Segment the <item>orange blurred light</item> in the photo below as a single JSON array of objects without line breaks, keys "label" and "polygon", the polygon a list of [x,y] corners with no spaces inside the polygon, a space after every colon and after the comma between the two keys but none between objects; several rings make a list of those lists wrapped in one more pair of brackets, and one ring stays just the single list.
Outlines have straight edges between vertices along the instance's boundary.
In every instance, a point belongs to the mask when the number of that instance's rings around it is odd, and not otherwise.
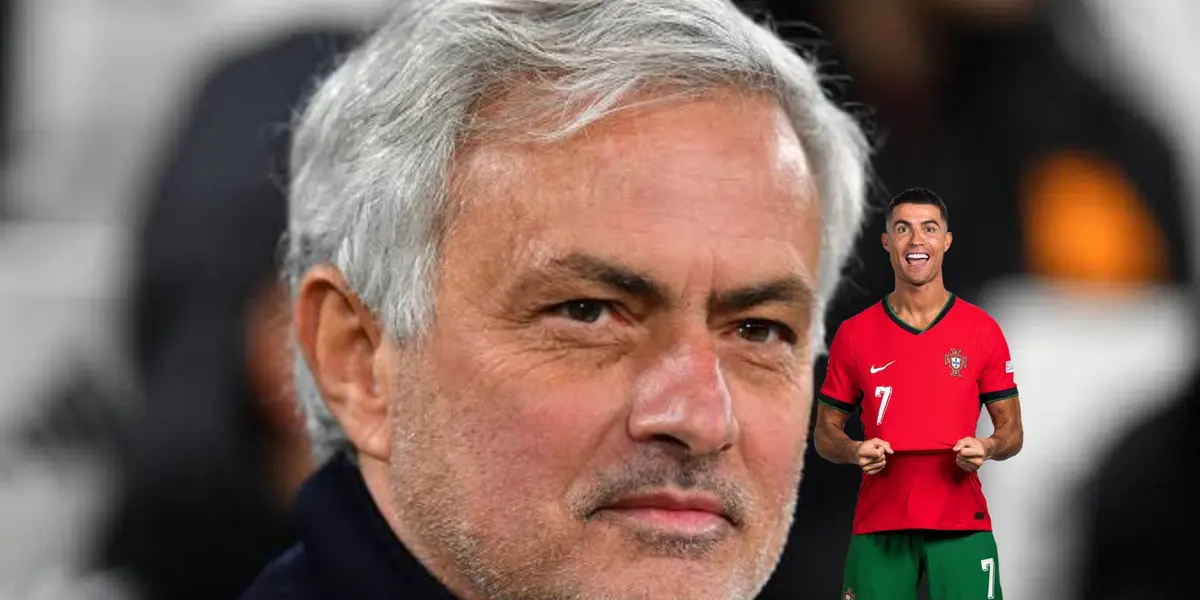
[{"label": "orange blurred light", "polygon": [[1030,272],[1063,283],[1123,287],[1167,282],[1169,260],[1164,238],[1134,187],[1120,170],[1106,162],[1079,152],[1065,152],[1053,156],[1034,169],[1023,183],[1023,222],[1025,250]]}]

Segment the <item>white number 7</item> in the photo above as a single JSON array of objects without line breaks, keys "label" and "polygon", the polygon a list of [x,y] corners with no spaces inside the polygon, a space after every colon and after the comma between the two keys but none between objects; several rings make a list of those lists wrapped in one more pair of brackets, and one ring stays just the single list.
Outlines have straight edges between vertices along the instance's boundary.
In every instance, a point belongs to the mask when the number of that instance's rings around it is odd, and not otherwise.
[{"label": "white number 7", "polygon": [[988,593],[987,598],[990,600],[994,598],[995,563],[993,558],[989,558],[981,560],[981,570],[988,572]]},{"label": "white number 7", "polygon": [[877,417],[877,425],[880,425],[884,416],[888,403],[892,394],[892,387],[888,386],[880,386],[875,389],[874,397],[882,399]]}]

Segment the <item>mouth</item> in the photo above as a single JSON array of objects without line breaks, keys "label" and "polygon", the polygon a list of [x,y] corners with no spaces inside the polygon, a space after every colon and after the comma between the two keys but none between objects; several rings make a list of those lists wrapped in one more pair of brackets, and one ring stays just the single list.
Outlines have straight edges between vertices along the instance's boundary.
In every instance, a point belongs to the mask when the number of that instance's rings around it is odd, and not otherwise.
[{"label": "mouth", "polygon": [[640,530],[653,532],[664,536],[689,538],[715,535],[734,525],[726,512],[723,503],[716,497],[708,494],[662,491],[658,492],[625,496],[610,504],[603,506],[596,512],[597,516],[612,519],[619,523]]},{"label": "mouth", "polygon": [[929,255],[926,253],[907,253],[904,258],[906,263],[913,266],[920,266],[926,264],[929,260]]}]

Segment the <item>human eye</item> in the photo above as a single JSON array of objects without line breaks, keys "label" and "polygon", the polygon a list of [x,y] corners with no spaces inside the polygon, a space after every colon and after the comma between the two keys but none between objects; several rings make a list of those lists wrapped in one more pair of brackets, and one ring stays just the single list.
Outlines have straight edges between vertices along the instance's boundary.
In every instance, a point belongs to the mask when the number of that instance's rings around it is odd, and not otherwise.
[{"label": "human eye", "polygon": [[765,344],[784,343],[788,345],[796,345],[797,337],[791,328],[779,322],[762,319],[747,319],[738,324],[736,331],[738,336],[746,341],[758,344]]},{"label": "human eye", "polygon": [[607,301],[592,299],[574,299],[551,306],[548,311],[551,315],[584,324],[596,324],[611,319],[615,313],[613,304]]},{"label": "human eye", "polygon": [[580,356],[601,357],[605,360],[615,359],[624,354],[618,350],[630,348],[636,329],[629,327],[631,321],[622,305],[615,301],[586,298],[578,298],[550,305],[542,311],[543,317],[540,329],[555,350],[577,349],[582,350],[602,351],[603,355],[585,354]]}]

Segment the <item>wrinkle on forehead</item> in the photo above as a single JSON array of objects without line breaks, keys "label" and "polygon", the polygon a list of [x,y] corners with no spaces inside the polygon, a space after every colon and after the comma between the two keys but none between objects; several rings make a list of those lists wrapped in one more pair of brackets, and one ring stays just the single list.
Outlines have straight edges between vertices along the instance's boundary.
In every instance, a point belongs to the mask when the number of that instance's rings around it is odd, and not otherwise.
[{"label": "wrinkle on forehead", "polygon": [[[480,133],[470,134],[461,141],[455,154],[453,191],[465,192],[463,184],[467,181],[490,188],[501,181],[514,182],[518,173],[526,175],[568,165],[575,171],[599,169],[629,171],[637,167],[627,162],[609,160],[578,164],[577,155],[588,154],[593,158],[618,159],[650,144],[665,146],[689,143],[686,128],[676,128],[674,122],[681,113],[717,103],[731,114],[747,114],[761,108],[764,103],[772,104],[771,122],[756,130],[764,143],[769,143],[778,176],[811,184],[811,171],[806,153],[786,111],[766,92],[730,87],[699,93],[684,93],[668,88],[648,90],[632,96],[621,107],[593,122],[572,136],[552,141],[541,141],[522,135],[532,128],[539,130],[561,126],[571,115],[561,112],[557,113],[560,122],[523,122],[519,130],[512,122],[513,117],[521,114],[522,100],[529,102],[527,95],[508,91],[484,104],[477,110],[473,122],[511,123],[507,129],[479,129]],[[490,185],[479,180],[495,176],[498,180]],[[469,199],[463,194],[453,194],[462,200]],[[814,194],[801,194],[804,201]]]},{"label": "wrinkle on forehead", "polygon": [[[605,117],[569,139],[548,143],[489,137],[465,141],[456,155],[452,194],[457,213],[481,211],[467,236],[506,236],[511,259],[543,265],[566,251],[574,233],[586,235],[619,229],[652,236],[675,223],[698,245],[711,245],[716,239],[758,241],[766,237],[790,243],[797,252],[800,264],[820,251],[819,205],[807,155],[785,111],[769,95],[730,90],[684,101],[634,108]],[[556,231],[550,226],[565,217],[574,223],[571,233]]]}]

